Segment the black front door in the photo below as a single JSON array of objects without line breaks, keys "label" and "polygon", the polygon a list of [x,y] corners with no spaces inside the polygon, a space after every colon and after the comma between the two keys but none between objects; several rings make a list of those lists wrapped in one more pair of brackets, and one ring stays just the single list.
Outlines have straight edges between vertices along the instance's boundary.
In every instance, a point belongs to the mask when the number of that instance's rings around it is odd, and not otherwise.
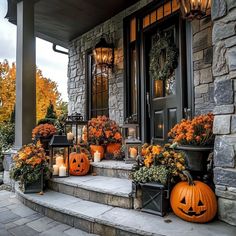
[{"label": "black front door", "polygon": [[[172,19],[154,27],[143,34],[144,50],[145,63],[144,63],[146,95],[146,117],[147,137],[147,141],[154,143],[162,143],[168,141],[168,132],[183,116],[183,109],[185,106],[184,98],[186,94],[186,90],[184,86],[185,74],[183,69],[183,51],[181,46],[183,42],[182,36],[180,32],[180,24],[177,17],[177,21]],[[153,75],[150,71],[150,52],[153,48],[155,42],[161,38],[162,36],[178,49],[179,54],[177,67],[170,76],[164,80],[155,80]],[[162,53],[158,54],[159,62],[159,68],[156,68],[157,71],[162,71],[169,57],[164,49]]]}]

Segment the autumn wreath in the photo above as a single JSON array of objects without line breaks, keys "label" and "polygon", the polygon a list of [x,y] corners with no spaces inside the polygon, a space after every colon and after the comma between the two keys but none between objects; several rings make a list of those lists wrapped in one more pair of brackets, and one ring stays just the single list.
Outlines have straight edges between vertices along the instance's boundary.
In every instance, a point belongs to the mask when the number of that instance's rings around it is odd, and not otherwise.
[{"label": "autumn wreath", "polygon": [[[159,34],[155,37],[154,42],[149,55],[150,59],[150,63],[149,70],[151,77],[155,80],[165,80],[169,78],[177,67],[178,65],[178,54],[179,56],[178,50],[168,37],[160,36]],[[161,64],[161,60],[160,59],[163,54],[163,51],[165,54],[165,61],[164,65]]]}]

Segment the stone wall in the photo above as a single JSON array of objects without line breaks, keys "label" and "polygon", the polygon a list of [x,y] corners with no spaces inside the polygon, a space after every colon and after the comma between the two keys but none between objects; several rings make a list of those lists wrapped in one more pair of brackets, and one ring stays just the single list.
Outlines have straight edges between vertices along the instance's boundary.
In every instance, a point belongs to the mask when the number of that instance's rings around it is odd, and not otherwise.
[{"label": "stone wall", "polygon": [[212,60],[213,56],[212,45],[212,24],[211,17],[209,16],[200,20],[194,20],[192,23],[193,43],[192,41],[193,59],[193,69],[194,91],[194,97],[195,113],[196,115],[200,114],[204,114],[210,112],[212,112],[215,105],[214,102],[214,86],[212,72]]},{"label": "stone wall", "polygon": [[124,74],[123,53],[123,19],[134,12],[151,2],[153,0],[141,0],[136,4],[125,10],[121,12],[104,23],[97,26],[93,29],[81,36],[70,42],[69,49],[68,79],[68,88],[69,104],[68,109],[70,114],[74,112],[79,112],[84,115],[86,111],[86,87],[85,68],[86,52],[92,49],[99,40],[103,34],[108,35],[110,39],[114,43],[115,47],[115,56],[114,68],[111,74],[110,72],[109,87],[109,114],[110,118],[116,121],[120,124],[122,124],[124,119],[123,110],[124,112],[123,101],[123,78]]},{"label": "stone wall", "polygon": [[213,131],[216,134],[214,156],[214,179],[216,186],[216,193],[219,197],[218,201],[219,211],[219,218],[224,221],[231,224],[236,225],[236,161],[236,116],[235,111],[236,95],[235,97],[236,89],[236,0],[214,0],[212,4],[212,9],[213,31],[212,35],[213,47],[213,63],[212,68],[214,79],[214,97],[216,105],[214,111],[215,115]]}]

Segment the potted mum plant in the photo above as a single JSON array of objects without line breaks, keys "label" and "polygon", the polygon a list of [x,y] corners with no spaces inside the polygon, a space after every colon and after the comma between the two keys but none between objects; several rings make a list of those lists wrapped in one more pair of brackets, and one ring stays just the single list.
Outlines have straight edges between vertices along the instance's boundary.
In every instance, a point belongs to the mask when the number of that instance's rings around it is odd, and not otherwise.
[{"label": "potted mum plant", "polygon": [[122,138],[122,136],[118,126],[116,122],[112,120],[108,119],[105,124],[104,127],[105,138],[106,148],[106,152],[109,154],[119,153],[121,148]]},{"label": "potted mum plant", "polygon": [[138,164],[138,168],[132,172],[131,177],[133,181],[134,204],[134,208],[141,208],[141,210],[147,212],[163,216],[167,212],[169,204],[169,195],[171,183],[176,181],[178,179],[185,179],[185,177],[182,173],[183,170],[185,170],[185,159],[183,153],[179,151],[172,149],[168,144],[163,147],[156,145],[149,145],[145,144],[142,149],[142,157]]},{"label": "potted mum plant", "polygon": [[33,139],[36,143],[39,140],[41,142],[42,146],[45,150],[48,155],[49,153],[49,146],[48,146],[51,139],[53,135],[57,133],[57,129],[56,128],[53,124],[47,123],[43,124],[41,124],[36,126],[32,131],[32,141]]},{"label": "potted mum plant", "polygon": [[105,123],[107,122],[108,118],[105,116],[99,116],[96,118],[92,118],[88,123],[88,142],[90,145],[90,147],[92,158],[97,150],[100,154],[102,159],[104,156],[104,150],[105,140],[106,140],[104,131]]},{"label": "potted mum plant", "polygon": [[207,159],[209,154],[213,149],[214,140],[213,127],[213,122],[214,118],[213,114],[209,113],[210,114],[196,116],[192,120],[188,119],[184,119],[179,123],[174,126],[169,133],[169,137],[174,140],[173,141],[175,148],[184,151],[186,158],[188,170],[192,171],[203,172],[205,173],[207,168]]},{"label": "potted mum plant", "polygon": [[35,144],[29,144],[22,147],[13,158],[14,162],[10,171],[10,177],[16,181],[19,181],[19,187],[24,193],[28,193],[39,192],[43,191],[44,183],[49,178],[51,173],[48,162],[48,158],[44,150],[39,142]]}]

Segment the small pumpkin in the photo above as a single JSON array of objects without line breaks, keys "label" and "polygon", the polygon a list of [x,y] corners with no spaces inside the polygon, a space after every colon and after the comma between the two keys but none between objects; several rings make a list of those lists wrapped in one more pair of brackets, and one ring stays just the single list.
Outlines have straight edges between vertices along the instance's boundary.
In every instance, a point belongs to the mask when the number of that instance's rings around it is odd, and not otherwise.
[{"label": "small pumpkin", "polygon": [[69,157],[70,167],[70,174],[73,175],[78,176],[82,176],[87,174],[90,168],[90,162],[87,154],[83,152],[80,152],[80,154],[77,150],[76,152],[72,152]]},{"label": "small pumpkin", "polygon": [[200,181],[194,181],[188,172],[184,170],[184,173],[187,177],[188,181],[180,182],[176,184],[171,193],[170,201],[172,209],[176,215],[183,219],[187,221],[193,222],[202,223],[208,222],[212,220],[216,214],[217,210],[217,202],[216,197],[214,193],[209,186],[204,183]]}]

